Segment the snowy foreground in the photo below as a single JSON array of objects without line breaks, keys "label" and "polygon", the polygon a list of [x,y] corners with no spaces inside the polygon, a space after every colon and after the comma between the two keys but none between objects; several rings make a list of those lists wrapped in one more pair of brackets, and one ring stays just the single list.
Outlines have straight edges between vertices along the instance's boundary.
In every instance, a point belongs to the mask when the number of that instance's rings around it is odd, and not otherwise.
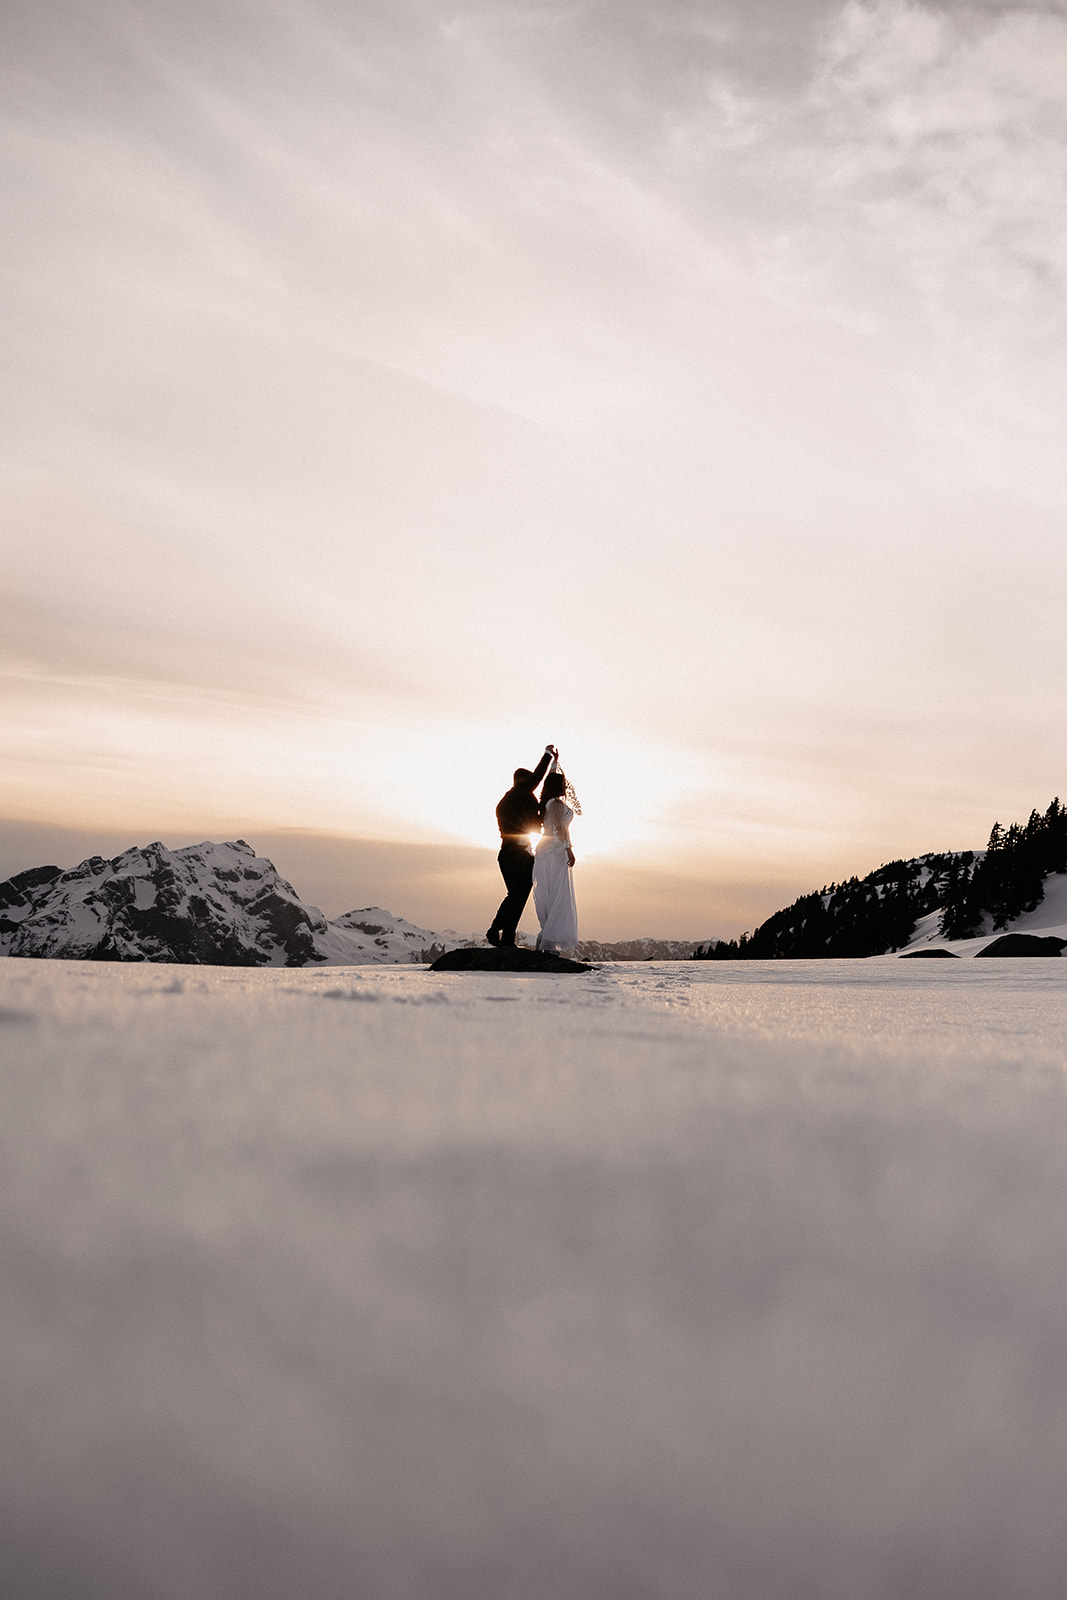
[{"label": "snowy foreground", "polygon": [[4,1600],[813,1600],[1060,1600],[1067,1571],[1067,967],[1049,959],[930,963],[882,958],[865,962],[616,965],[578,978],[439,975],[417,968],[261,970],[0,960],[4,1277],[0,1308]]}]

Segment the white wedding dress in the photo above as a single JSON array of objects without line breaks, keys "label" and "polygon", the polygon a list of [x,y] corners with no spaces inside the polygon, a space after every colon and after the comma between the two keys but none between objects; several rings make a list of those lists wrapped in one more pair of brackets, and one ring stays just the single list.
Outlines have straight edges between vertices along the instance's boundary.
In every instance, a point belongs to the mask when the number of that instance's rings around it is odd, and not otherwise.
[{"label": "white wedding dress", "polygon": [[533,872],[533,888],[535,909],[540,925],[537,948],[549,952],[576,948],[578,941],[578,930],[572,871],[568,863],[567,854],[570,844],[569,827],[575,812],[560,799],[552,798],[546,806],[542,837],[537,844]]}]

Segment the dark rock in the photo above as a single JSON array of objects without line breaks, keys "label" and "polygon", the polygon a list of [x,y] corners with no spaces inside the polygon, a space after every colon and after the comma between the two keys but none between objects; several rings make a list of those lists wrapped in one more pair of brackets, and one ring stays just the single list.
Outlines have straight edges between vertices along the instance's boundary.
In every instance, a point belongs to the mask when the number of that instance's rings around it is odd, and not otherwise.
[{"label": "dark rock", "polygon": [[1043,936],[1021,933],[1010,933],[1002,936],[976,953],[976,957],[1059,957],[1067,944],[1067,940],[1054,936]]},{"label": "dark rock", "polygon": [[55,866],[42,866],[15,874],[12,878],[0,885],[0,908],[28,905],[29,901],[28,897],[34,889],[42,888],[61,876],[62,869]]},{"label": "dark rock", "polygon": [[436,959],[430,966],[430,971],[454,971],[540,973],[554,974],[587,972],[593,970],[589,963],[574,961],[560,955],[519,947],[499,948],[462,948],[447,952]]},{"label": "dark rock", "polygon": [[959,959],[957,953],[944,948],[934,948],[930,949],[920,949],[903,952],[899,958],[904,959],[927,958],[946,958]]}]

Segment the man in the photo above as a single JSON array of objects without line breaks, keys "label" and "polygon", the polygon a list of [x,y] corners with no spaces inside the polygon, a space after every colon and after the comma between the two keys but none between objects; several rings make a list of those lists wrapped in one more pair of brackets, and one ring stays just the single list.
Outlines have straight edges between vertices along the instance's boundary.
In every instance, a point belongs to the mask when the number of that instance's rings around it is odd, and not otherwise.
[{"label": "man", "polygon": [[521,767],[513,773],[513,785],[497,805],[496,814],[501,840],[498,862],[507,892],[486,935],[488,942],[494,946],[515,947],[517,926],[531,892],[534,855],[529,835],[541,831],[540,809],[534,791],[558,753],[554,746],[548,745],[534,772]]}]

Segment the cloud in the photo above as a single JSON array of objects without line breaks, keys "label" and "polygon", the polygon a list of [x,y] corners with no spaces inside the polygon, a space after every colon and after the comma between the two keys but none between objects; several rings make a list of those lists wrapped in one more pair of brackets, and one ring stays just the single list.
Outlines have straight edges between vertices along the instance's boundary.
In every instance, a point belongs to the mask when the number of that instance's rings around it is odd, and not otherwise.
[{"label": "cloud", "polygon": [[[827,128],[854,156],[854,165],[842,167],[841,178],[846,185],[890,176],[930,203],[962,206],[969,199],[981,216],[1013,205],[1030,216],[1044,201],[1046,162],[1062,163],[1067,117],[1062,98],[1062,65],[1067,52],[1067,15],[1024,10],[958,20],[941,11],[893,0],[870,6],[851,0],[825,43],[825,62],[810,99],[825,115]],[[1004,165],[1010,175],[1029,174],[1027,182],[1005,182]]]},{"label": "cloud", "polygon": [[[717,238],[738,219],[746,221],[753,269],[767,289],[801,313],[824,317],[833,298],[851,301],[854,315],[876,330],[906,319],[953,342],[954,349],[1020,367],[1039,359],[1042,340],[1062,341],[1067,329],[1063,293],[1067,276],[1067,226],[1059,200],[1067,174],[1067,113],[1061,89],[1067,52],[1067,10],[1024,6],[930,6],[899,0],[853,1],[825,11],[798,54],[807,67],[804,79],[786,85],[770,73],[746,75],[726,56],[703,68],[703,104],[690,94],[672,105],[663,160],[686,186],[690,211]],[[1021,360],[1017,340],[1028,341]]]},{"label": "cloud", "polygon": [[917,289],[962,327],[965,314],[981,310],[990,324],[1018,331],[1030,319],[1031,331],[1060,339],[1067,331],[1062,292],[1067,285],[1067,227],[1059,201],[1067,176],[1067,109],[1061,92],[1067,55],[1067,14],[1023,8],[952,13],[899,0],[870,5],[851,0],[826,38],[823,65],[808,97],[822,133],[823,158],[812,175],[822,196],[850,201],[885,252]]}]

